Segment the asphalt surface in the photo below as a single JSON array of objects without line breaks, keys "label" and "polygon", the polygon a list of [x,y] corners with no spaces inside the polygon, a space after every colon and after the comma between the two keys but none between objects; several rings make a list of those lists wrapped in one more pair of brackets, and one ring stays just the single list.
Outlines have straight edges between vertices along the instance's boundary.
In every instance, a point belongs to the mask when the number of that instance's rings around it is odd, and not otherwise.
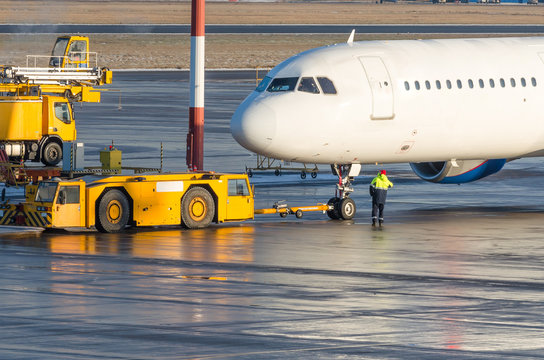
[{"label": "asphalt surface", "polygon": [[[378,167],[364,167],[362,177],[356,181],[353,197],[359,209],[354,221],[332,221],[320,213],[308,213],[301,219],[266,215],[249,222],[215,225],[205,230],[187,231],[177,227],[132,229],[124,234],[100,234],[93,231],[48,231],[12,237],[0,234],[1,359],[484,359],[532,359],[544,356],[544,214],[543,171],[540,158],[510,162],[500,173],[478,182],[459,186],[429,184],[417,179],[406,165],[385,166],[395,186],[388,196],[385,227],[376,230],[369,226],[370,202],[367,185]],[[186,73],[115,73],[113,91],[103,93],[103,103],[76,106],[79,139],[84,141],[89,165],[96,165],[99,150],[113,141],[124,153],[124,163],[130,166],[152,166],[159,163],[160,141],[164,141],[164,170],[184,170],[184,141],[187,128],[188,87]],[[205,169],[241,171],[255,165],[255,158],[231,139],[228,122],[236,106],[255,85],[253,72],[207,72]],[[317,178],[301,180],[297,172],[282,171],[282,176],[259,172],[254,178],[257,208],[268,206],[281,199],[294,206],[325,202],[333,195],[335,180],[323,166]]]},{"label": "asphalt surface", "polygon": [[[531,34],[544,33],[544,25],[537,25],[533,24],[527,25],[483,25],[479,24],[465,25],[450,25],[444,24],[432,25],[410,24],[364,25],[359,24],[345,25],[273,25],[222,25],[206,24],[206,33],[211,34],[340,34],[350,33],[354,29],[359,33],[415,33],[438,34],[442,33],[455,34]],[[123,33],[146,34],[190,34],[190,24],[168,24],[164,25],[150,24],[99,25],[89,24],[0,24],[0,33],[13,34],[36,34],[53,33],[57,34],[72,33],[83,33],[87,34],[108,33],[119,34]]]}]

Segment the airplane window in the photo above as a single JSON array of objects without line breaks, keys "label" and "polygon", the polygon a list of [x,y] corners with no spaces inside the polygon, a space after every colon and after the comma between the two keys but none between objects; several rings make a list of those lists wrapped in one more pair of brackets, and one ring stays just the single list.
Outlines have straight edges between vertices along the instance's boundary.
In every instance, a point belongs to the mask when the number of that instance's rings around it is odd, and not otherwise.
[{"label": "airplane window", "polygon": [[494,88],[495,87],[495,83],[493,79],[489,79],[489,83],[491,88]]},{"label": "airplane window", "polygon": [[505,80],[502,78],[500,78],[500,81],[499,79],[501,87],[503,87],[504,89],[505,85]]},{"label": "airplane window", "polygon": [[317,77],[317,79],[322,89],[324,94],[337,94],[337,91],[332,81],[329,79],[325,77]]},{"label": "airplane window", "polygon": [[522,87],[526,87],[526,82],[525,78],[521,77],[523,78],[520,79]]},{"label": "airplane window", "polygon": [[256,90],[258,92],[262,92],[267,88],[269,84],[272,79],[270,78],[271,77],[265,76],[261,81],[257,87]]},{"label": "airplane window", "polygon": [[457,83],[457,87],[460,89],[462,88],[462,81],[461,80],[457,80],[456,83]]},{"label": "airplane window", "polygon": [[452,87],[451,81],[450,80],[446,80],[446,85],[448,89],[451,89]]},{"label": "airplane window", "polygon": [[430,82],[426,80],[425,83],[426,88],[429,90],[430,90],[431,86],[430,87]]},{"label": "airplane window", "polygon": [[410,89],[410,87],[409,82],[405,81],[404,84],[406,90],[409,91]]},{"label": "airplane window", "polygon": [[510,79],[511,85],[512,87],[516,87],[516,83],[514,78],[512,78]]},{"label": "airplane window", "polygon": [[420,90],[420,86],[419,81],[415,81],[415,86],[416,90]]},{"label": "airplane window", "polygon": [[293,91],[295,88],[298,81],[298,77],[291,77],[289,78],[277,78],[273,79],[270,85],[267,89],[268,92],[274,92]]},{"label": "airplane window", "polygon": [[468,81],[469,88],[470,86],[471,90],[474,86],[474,84],[472,80],[470,78]]},{"label": "airplane window", "polygon": [[319,94],[320,92],[315,81],[313,77],[303,77],[298,87],[298,91],[311,93],[315,94]]},{"label": "airplane window", "polygon": [[479,79],[478,82],[479,82],[479,86],[480,88],[484,88],[484,81],[481,79]]},{"label": "airplane window", "polygon": [[535,78],[533,77],[532,76],[531,81],[532,85],[535,87],[537,86],[537,82]]},{"label": "airplane window", "polygon": [[436,87],[439,91],[441,88],[441,82],[438,80],[436,80]]}]

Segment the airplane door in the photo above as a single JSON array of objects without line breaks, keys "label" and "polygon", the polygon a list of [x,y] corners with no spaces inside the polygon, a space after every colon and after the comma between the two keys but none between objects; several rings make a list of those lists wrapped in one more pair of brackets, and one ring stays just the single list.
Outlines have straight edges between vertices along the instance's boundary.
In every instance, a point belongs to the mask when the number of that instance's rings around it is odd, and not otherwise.
[{"label": "airplane door", "polygon": [[363,57],[358,57],[364,69],[367,79],[369,83],[372,95],[372,110],[371,119],[378,120],[392,119],[394,116],[394,106],[392,85],[389,74],[381,58],[376,56],[368,56]]}]

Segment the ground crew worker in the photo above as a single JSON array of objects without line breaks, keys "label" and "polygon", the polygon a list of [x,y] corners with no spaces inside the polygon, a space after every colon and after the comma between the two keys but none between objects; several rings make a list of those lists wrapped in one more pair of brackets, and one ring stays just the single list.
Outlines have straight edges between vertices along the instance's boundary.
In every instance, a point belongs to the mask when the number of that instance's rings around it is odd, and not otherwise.
[{"label": "ground crew worker", "polygon": [[386,174],[386,170],[381,170],[377,175],[372,181],[370,185],[370,193],[372,197],[372,226],[376,226],[376,221],[379,220],[379,226],[382,226],[384,218],[383,217],[383,213],[386,200],[387,192],[388,188],[393,187],[393,183],[387,178]]}]

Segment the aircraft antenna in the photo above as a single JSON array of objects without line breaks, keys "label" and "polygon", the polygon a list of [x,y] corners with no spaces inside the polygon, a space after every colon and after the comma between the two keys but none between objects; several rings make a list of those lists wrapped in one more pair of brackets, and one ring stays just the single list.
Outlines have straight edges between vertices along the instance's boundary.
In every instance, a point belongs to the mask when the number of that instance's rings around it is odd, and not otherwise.
[{"label": "aircraft antenna", "polygon": [[355,29],[353,29],[347,41],[348,44],[352,44],[354,39],[355,31]]}]

